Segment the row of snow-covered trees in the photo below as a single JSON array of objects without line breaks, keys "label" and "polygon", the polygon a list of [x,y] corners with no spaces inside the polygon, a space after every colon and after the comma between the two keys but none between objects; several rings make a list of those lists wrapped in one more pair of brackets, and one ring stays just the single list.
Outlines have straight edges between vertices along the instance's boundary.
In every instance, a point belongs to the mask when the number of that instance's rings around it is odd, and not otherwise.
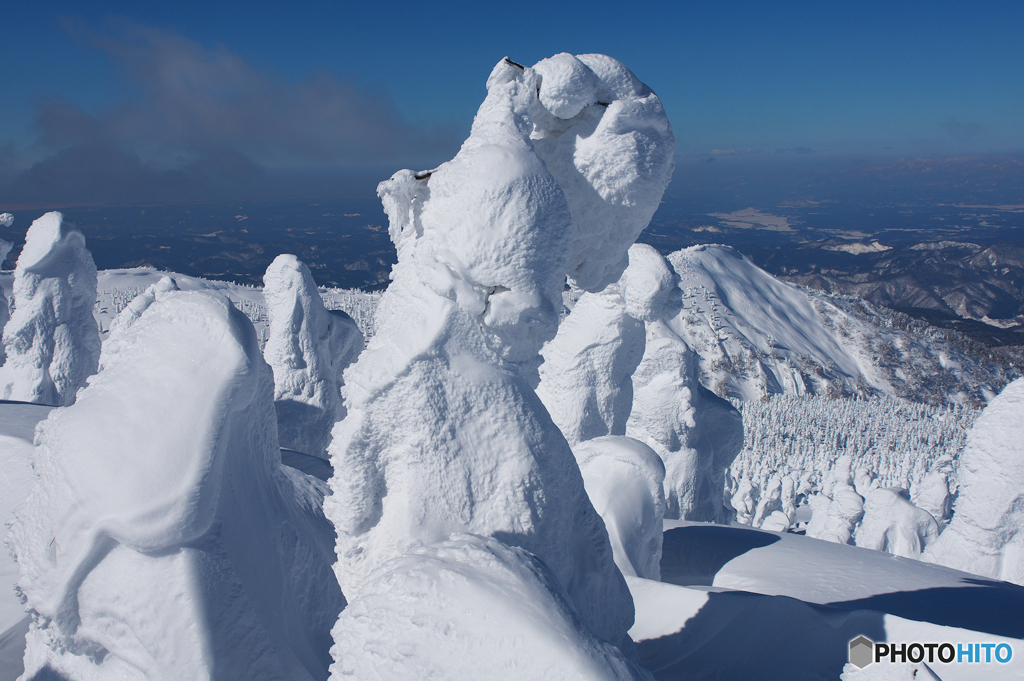
[{"label": "row of snow-covered trees", "polygon": [[941,466],[940,460],[949,461],[954,468],[956,458],[965,445],[967,434],[980,412],[977,408],[955,404],[943,407],[911,402],[887,395],[868,399],[831,399],[819,396],[776,396],[736,404],[743,415],[744,447],[730,467],[730,476],[736,480],[746,479],[762,487],[771,476],[797,471],[808,471],[824,477],[840,457],[849,456],[855,468],[867,468],[886,486],[903,486],[909,489],[931,470]]}]

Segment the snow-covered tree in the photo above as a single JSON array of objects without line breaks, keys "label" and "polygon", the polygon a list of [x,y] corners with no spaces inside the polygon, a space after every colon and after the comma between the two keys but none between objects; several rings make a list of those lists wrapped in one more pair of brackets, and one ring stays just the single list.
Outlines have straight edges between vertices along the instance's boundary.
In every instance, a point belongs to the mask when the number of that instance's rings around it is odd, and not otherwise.
[{"label": "snow-covered tree", "polygon": [[73,404],[76,392],[97,369],[100,352],[99,330],[92,313],[96,298],[96,267],[81,232],[59,212],[50,212],[34,221],[27,232],[25,245],[16,264],[13,288],[14,312],[3,331],[3,342],[7,357],[0,375],[0,388],[4,398],[60,406]]}]

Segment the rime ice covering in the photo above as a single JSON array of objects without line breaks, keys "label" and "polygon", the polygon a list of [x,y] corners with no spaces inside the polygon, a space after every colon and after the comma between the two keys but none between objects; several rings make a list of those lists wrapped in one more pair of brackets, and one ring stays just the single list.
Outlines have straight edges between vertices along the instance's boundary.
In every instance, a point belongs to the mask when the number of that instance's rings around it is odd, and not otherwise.
[{"label": "rime ice covering", "polygon": [[[335,427],[330,452],[335,473],[325,509],[338,531],[338,578],[347,596],[359,601],[380,566],[423,545],[434,545],[457,533],[472,533],[529,551],[548,566],[583,625],[612,644],[625,644],[633,612],[626,584],[615,565],[606,530],[589,500],[571,449],[532,390],[542,344],[555,335],[566,271],[585,287],[601,288],[618,277],[634,235],[605,234],[621,216],[625,233],[644,211],[654,211],[671,169],[672,141],[665,116],[655,96],[613,59],[594,57],[600,69],[589,76],[574,62],[565,70],[525,69],[503,59],[493,69],[470,135],[454,159],[429,172],[400,171],[378,188],[398,253],[391,284],[378,307],[375,338],[345,374],[346,418]],[[570,120],[561,119],[544,107],[545,92],[579,112]],[[577,249],[590,238],[599,250],[593,259]]]},{"label": "rime ice covering", "polygon": [[104,358],[104,366],[70,408],[55,410],[39,429],[34,467],[40,478],[11,528],[11,544],[20,569],[19,583],[32,619],[25,659],[27,679],[46,666],[72,679],[324,679],[328,673],[330,629],[344,603],[331,571],[333,532],[318,508],[323,490],[300,474],[283,472],[278,453],[271,370],[261,358],[253,325],[221,295],[201,292],[165,292],[121,333]]},{"label": "rime ice covering", "polygon": [[335,629],[333,678],[397,681],[412,679],[478,679],[517,681],[524,679],[621,680],[651,678],[648,674],[623,658],[617,649],[586,631],[566,601],[562,587],[546,565],[522,549],[509,547],[495,540],[471,535],[456,535],[440,544],[419,547],[386,563],[374,572],[342,614]]},{"label": "rime ice covering", "polygon": [[973,573],[1024,585],[1024,453],[1024,379],[1018,379],[1006,387],[986,408],[971,430],[965,450],[960,456],[959,489],[951,522],[922,556],[924,560]]},{"label": "rime ice covering", "polygon": [[863,519],[855,534],[855,546],[887,552],[896,555],[911,558],[919,558],[922,551],[938,537],[940,529],[936,520],[927,512],[913,505],[906,497],[906,491],[898,488],[875,488],[865,495]]},{"label": "rime ice covering", "polygon": [[647,324],[647,340],[643,358],[633,377],[634,401],[625,434],[651,446],[665,462],[666,518],[729,523],[731,513],[724,501],[725,472],[743,445],[742,418],[734,407],[702,386],[696,376],[696,357],[684,341],[661,320]]},{"label": "rime ice covering", "polygon": [[264,277],[264,293],[269,321],[269,334],[263,355],[274,371],[275,401],[281,446],[326,459],[332,427],[345,416],[341,393],[344,369],[354,361],[363,348],[363,336],[351,318],[343,312],[327,311],[307,266],[292,255],[279,255],[268,268]]},{"label": "rime ice covering", "polygon": [[11,213],[4,213],[0,215],[0,226],[6,227],[10,227],[13,223],[14,217]]},{"label": "rime ice covering", "polygon": [[665,465],[655,451],[637,440],[621,436],[605,436],[586,441],[574,447],[573,452],[578,461],[588,495],[604,522],[612,545],[616,564],[625,576],[659,580],[665,506],[663,486],[665,475]]},{"label": "rime ice covering", "polygon": [[563,52],[538,63],[534,68],[539,77],[539,107],[533,117],[534,129],[531,135],[536,150],[565,193],[572,216],[572,247],[567,269],[570,281],[583,290],[598,291],[618,279],[627,264],[625,252],[650,221],[669,182],[674,166],[674,136],[658,97],[619,62],[605,55],[591,54],[573,56]]},{"label": "rime ice covering", "polygon": [[3,343],[8,358],[0,373],[0,385],[5,399],[64,406],[74,403],[76,392],[96,370],[100,353],[99,331],[92,312],[96,297],[96,268],[81,232],[59,212],[50,212],[34,221],[27,232],[25,245],[18,259],[13,287],[15,311],[3,329]]},{"label": "rime ice covering", "polygon": [[644,322],[650,322],[665,315],[669,297],[676,284],[673,273],[663,258],[650,246],[635,243],[628,251],[629,265],[619,280],[597,293],[584,293],[561,325],[555,338],[543,348],[544,361],[540,368],[541,382],[536,392],[571,445],[605,435],[624,435],[633,400],[632,375],[643,357],[645,340]]}]

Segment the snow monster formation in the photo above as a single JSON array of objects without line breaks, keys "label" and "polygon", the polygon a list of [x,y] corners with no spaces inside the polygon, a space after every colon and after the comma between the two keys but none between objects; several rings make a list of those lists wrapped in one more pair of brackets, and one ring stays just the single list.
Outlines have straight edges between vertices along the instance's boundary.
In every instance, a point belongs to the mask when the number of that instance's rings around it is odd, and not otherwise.
[{"label": "snow monster formation", "polygon": [[97,369],[100,352],[99,330],[92,313],[96,299],[97,271],[81,232],[59,212],[50,212],[34,221],[27,232],[25,245],[18,259],[14,275],[13,294],[15,310],[2,332],[6,361],[0,372],[0,396],[5,399],[61,406],[73,404],[77,391]]},{"label": "snow monster formation", "polygon": [[8,540],[19,565],[19,587],[32,618],[25,656],[25,678],[65,678],[77,680],[176,680],[325,679],[328,673],[331,628],[345,603],[332,573],[334,532],[319,508],[326,489],[322,483],[280,465],[273,401],[273,374],[260,355],[255,328],[226,298],[214,293],[168,291],[157,295],[136,320],[105,343],[101,369],[69,408],[53,410],[38,432],[33,467],[40,478],[16,516]]},{"label": "snow monster formation", "polygon": [[649,245],[635,244],[628,251],[628,265],[618,281],[597,292],[582,295],[554,338],[544,349],[545,363],[541,366],[538,393],[566,438],[572,445],[605,435],[627,435],[648,444],[665,462],[665,518],[725,522],[731,518],[723,497],[725,471],[742,447],[742,418],[735,408],[703,388],[696,377],[696,358],[681,337],[668,324],[679,312],[680,293],[678,277],[667,260]]},{"label": "snow monster formation", "polygon": [[[335,426],[330,452],[335,472],[324,508],[338,532],[336,573],[354,613],[373,606],[402,620],[342,617],[335,629],[334,675],[365,668],[375,646],[387,646],[373,678],[405,678],[403,669],[417,669],[420,676],[446,676],[465,645],[498,646],[493,638],[467,644],[458,633],[478,631],[473,619],[450,625],[451,636],[438,636],[430,654],[403,635],[421,623],[456,616],[444,611],[440,571],[416,571],[414,588],[423,592],[415,608],[407,608],[399,591],[381,585],[410,555],[441,555],[454,536],[472,535],[473,552],[495,553],[494,542],[513,550],[495,558],[526,594],[537,593],[532,560],[539,559],[550,576],[538,578],[555,600],[566,599],[563,616],[609,643],[628,647],[633,603],[614,561],[607,532],[589,500],[570,448],[533,390],[541,345],[555,335],[565,275],[583,289],[600,290],[620,277],[628,247],[653,215],[671,174],[674,141],[658,98],[618,62],[605,56],[560,54],[529,69],[504,59],[493,69],[470,135],[454,159],[427,173],[402,170],[378,187],[398,254],[391,285],[381,299],[375,322],[378,331],[356,363],[345,372],[346,418]],[[477,672],[481,678],[516,678],[518,673],[495,654],[493,666]],[[495,588],[483,588],[496,602],[513,598],[496,587],[504,578],[495,577]],[[546,669],[553,678],[580,675],[559,665]],[[553,628],[539,640],[562,640]]]},{"label": "snow monster formation", "polygon": [[584,293],[559,328],[556,337],[543,348],[544,362],[540,369],[541,381],[537,391],[552,417],[571,445],[605,435],[624,435],[633,400],[632,376],[643,357],[645,344],[645,323],[652,322],[665,316],[673,292],[678,292],[672,271],[657,251],[648,245],[634,244],[628,251],[629,265],[618,280],[598,292]]},{"label": "snow monster formation", "polygon": [[345,416],[341,393],[344,371],[358,356],[364,347],[363,337],[354,321],[344,312],[327,310],[307,266],[293,255],[281,254],[268,267],[264,277],[264,297],[267,305],[269,334],[264,350],[264,358],[273,369],[275,390],[274,396],[281,447],[326,459],[332,427]]},{"label": "snow monster formation", "polygon": [[923,560],[984,576],[1024,585],[1024,379],[1017,379],[1008,385],[985,409],[972,428],[965,448],[960,457],[959,491],[951,522],[921,556]]}]

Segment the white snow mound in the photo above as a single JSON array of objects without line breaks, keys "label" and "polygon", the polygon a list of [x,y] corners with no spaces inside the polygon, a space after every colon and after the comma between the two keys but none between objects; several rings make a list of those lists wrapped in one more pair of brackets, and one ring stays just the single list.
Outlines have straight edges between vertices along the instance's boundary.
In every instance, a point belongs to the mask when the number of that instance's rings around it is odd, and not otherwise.
[{"label": "white snow mound", "polygon": [[363,349],[363,336],[353,320],[345,312],[327,310],[307,266],[292,255],[277,256],[264,275],[264,293],[269,321],[269,334],[263,353],[274,372],[275,397],[280,443],[282,447],[326,459],[333,426],[345,416],[341,393],[344,371]]},{"label": "white snow mound", "polygon": [[272,374],[261,358],[252,324],[221,295],[197,292],[167,292],[118,336],[119,340],[73,406],[53,411],[38,431],[34,467],[40,479],[17,514],[9,536],[20,570],[19,585],[32,618],[25,660],[27,679],[46,666],[72,679],[323,679],[329,663],[329,630],[344,602],[331,572],[333,535],[308,484],[296,485],[280,465],[272,397]]},{"label": "white snow mound", "polygon": [[336,627],[332,678],[404,681],[408,679],[491,679],[495,680],[552,679],[597,680],[650,679],[648,674],[623,658],[618,649],[594,637],[574,614],[558,581],[545,564],[522,549],[510,548],[495,540],[471,535],[455,535],[448,541],[416,549],[381,566],[370,577],[355,600],[343,611]]},{"label": "white snow mound", "polygon": [[660,572],[665,504],[663,487],[665,472],[664,464],[656,452],[645,444],[631,438],[622,436],[604,436],[581,443],[572,450],[579,464],[589,498],[604,521],[611,542],[616,564],[624,576],[660,580]]},{"label": "white snow mound", "polygon": [[81,232],[59,212],[50,212],[34,221],[27,232],[25,245],[18,259],[14,275],[13,293],[15,312],[4,327],[3,342],[7,357],[0,374],[0,394],[6,399],[62,406],[73,404],[77,391],[97,369],[100,352],[99,330],[92,313],[96,297],[97,271]]}]

